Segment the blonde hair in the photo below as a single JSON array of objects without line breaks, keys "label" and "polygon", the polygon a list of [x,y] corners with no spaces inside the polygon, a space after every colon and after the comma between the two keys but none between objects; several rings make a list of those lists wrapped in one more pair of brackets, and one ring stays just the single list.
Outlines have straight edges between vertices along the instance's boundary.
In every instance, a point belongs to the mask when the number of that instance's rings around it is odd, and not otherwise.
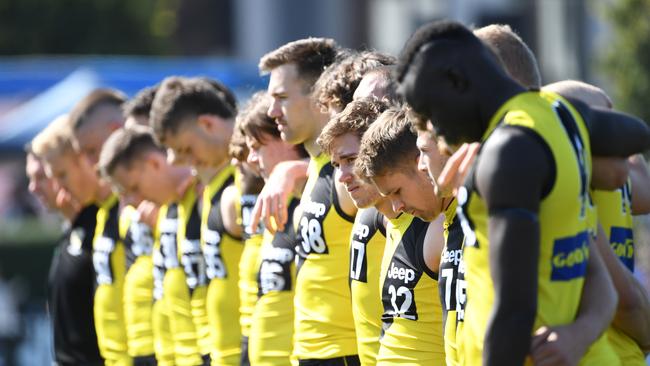
[{"label": "blonde hair", "polygon": [[41,159],[49,160],[53,157],[57,157],[69,152],[73,152],[73,145],[72,129],[68,115],[64,114],[57,117],[40,132],[35,136],[31,142],[31,152],[36,156]]}]

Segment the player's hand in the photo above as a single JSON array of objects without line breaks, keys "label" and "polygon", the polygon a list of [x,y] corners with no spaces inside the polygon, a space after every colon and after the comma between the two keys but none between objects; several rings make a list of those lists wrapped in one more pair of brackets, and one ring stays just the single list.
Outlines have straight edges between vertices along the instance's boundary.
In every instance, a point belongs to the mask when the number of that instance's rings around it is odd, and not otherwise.
[{"label": "player's hand", "polygon": [[158,218],[159,206],[150,201],[144,200],[138,204],[137,211],[140,216],[140,222],[141,222],[147,225],[152,229],[155,228]]},{"label": "player's hand", "polygon": [[471,144],[464,144],[449,158],[437,180],[436,189],[436,194],[440,197],[446,197],[455,196],[459,187],[462,185],[472,164],[476,158],[480,145],[479,143],[473,143]]},{"label": "player's hand", "polygon": [[536,331],[531,343],[531,355],[535,366],[574,366],[579,364],[580,360],[586,351],[588,345],[583,345],[578,333],[579,329],[572,328],[571,325],[552,327],[543,326]]},{"label": "player's hand", "polygon": [[257,200],[252,212],[252,217],[249,229],[254,233],[259,224],[262,219],[266,229],[272,233],[283,230],[288,219],[287,199],[294,189],[299,178],[306,176],[308,163],[304,161],[286,161],[277,164],[267,180],[264,187],[258,196]]}]

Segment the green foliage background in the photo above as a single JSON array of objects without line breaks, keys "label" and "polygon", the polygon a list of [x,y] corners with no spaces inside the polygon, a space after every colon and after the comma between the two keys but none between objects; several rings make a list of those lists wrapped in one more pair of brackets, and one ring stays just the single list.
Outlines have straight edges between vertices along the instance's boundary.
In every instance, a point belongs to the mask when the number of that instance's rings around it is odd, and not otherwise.
[{"label": "green foliage background", "polygon": [[613,34],[612,44],[607,45],[603,65],[605,73],[612,84],[616,108],[641,117],[650,124],[650,0],[616,0],[609,5],[603,11],[605,18],[610,24]]}]

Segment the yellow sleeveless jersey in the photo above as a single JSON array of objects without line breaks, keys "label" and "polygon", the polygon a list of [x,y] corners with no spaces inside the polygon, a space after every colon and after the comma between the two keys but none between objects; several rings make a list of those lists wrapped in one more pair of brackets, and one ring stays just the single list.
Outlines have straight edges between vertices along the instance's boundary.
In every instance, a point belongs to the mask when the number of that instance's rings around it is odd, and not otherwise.
[{"label": "yellow sleeveless jersey", "polygon": [[386,229],[383,221],[385,217],[374,208],[360,209],[356,216],[350,240],[350,273],[349,277],[352,302],[352,309],[354,318],[357,340],[357,347],[360,360],[363,365],[375,365],[379,348],[379,339],[382,327],[381,320],[383,309],[379,288],[381,264],[386,241]]},{"label": "yellow sleeveless jersey", "polygon": [[[589,225],[587,214],[589,204],[588,191],[591,175],[591,158],[589,136],[582,118],[569,103],[556,94],[548,92],[529,92],[519,94],[506,102],[493,117],[483,139],[484,142],[494,129],[501,125],[515,126],[530,130],[545,143],[554,161],[555,179],[549,191],[541,201],[539,213],[540,237],[538,293],[537,313],[533,331],[544,325],[552,326],[571,323],[576,317],[587,267],[589,252]],[[465,235],[463,258],[466,264],[467,298],[463,333],[464,363],[470,365],[481,364],[484,340],[487,324],[494,300],[493,285],[489,268],[488,212],[485,203],[474,189],[473,173],[458,193],[459,208],[458,212]],[[617,365],[618,361],[605,339],[602,338],[591,347],[590,353],[600,355],[592,359],[589,365]]]},{"label": "yellow sleeveless jersey", "polygon": [[240,305],[240,323],[242,336],[248,337],[250,333],[252,314],[254,310],[257,299],[258,288],[256,279],[259,254],[263,239],[263,231],[260,225],[257,231],[253,232],[249,229],[252,216],[252,211],[255,205],[257,198],[257,194],[243,194],[240,181],[242,175],[236,170],[235,177],[235,185],[239,194],[239,198],[237,206],[237,211],[238,215],[237,220],[243,231],[242,239],[244,243],[244,247],[239,264],[239,283]]},{"label": "yellow sleeveless jersey", "polygon": [[127,266],[124,284],[124,307],[128,352],[131,357],[154,355],[152,327],[153,267],[151,254],[153,247],[153,236],[150,228],[139,220],[139,214],[133,206],[126,206],[121,210],[119,223],[120,235],[123,240],[126,252],[126,262]]},{"label": "yellow sleeveless jersey", "polygon": [[189,290],[191,313],[196,332],[196,337],[199,353],[205,356],[209,355],[212,350],[211,346],[212,334],[209,321],[209,311],[207,301],[207,269],[201,246],[201,218],[199,208],[199,203],[195,187],[191,187],[180,202],[178,212],[179,220],[178,239],[178,258],[186,279],[186,286]]},{"label": "yellow sleeveless jersey", "polygon": [[243,247],[240,239],[234,238],[226,232],[220,210],[222,193],[227,186],[233,183],[234,167],[228,166],[219,172],[204,189],[201,219],[201,239],[209,284],[206,303],[207,307],[212,339],[211,359],[213,365],[239,365],[241,352],[241,329],[239,321],[239,262],[241,258]]},{"label": "yellow sleeveless jersey", "polygon": [[93,264],[95,272],[94,319],[100,353],[108,366],[117,365],[131,365],[131,359],[128,354],[128,350],[124,317],[123,291],[126,266],[125,248],[119,234],[119,203],[117,197],[113,195],[101,204],[97,213],[97,224],[93,241]]},{"label": "yellow sleeveless jersey", "polygon": [[[294,312],[295,244],[297,239],[295,228],[290,218],[283,232],[272,233],[265,231],[256,272],[257,284],[259,291],[252,318],[249,340],[249,355],[251,365],[268,366],[282,366],[289,365],[296,362],[292,357],[294,326]],[[299,203],[298,199],[292,199],[288,207],[288,214],[289,218],[293,217],[295,210]]]},{"label": "yellow sleeveless jersey", "polygon": [[462,257],[464,238],[459,219],[456,215],[457,202],[455,198],[444,211],[445,219],[443,226],[444,230],[445,244],[440,260],[439,273],[439,291],[443,314],[445,353],[447,365],[452,366],[461,364],[462,346],[462,332],[466,294],[466,287],[464,275],[465,268]]},{"label": "yellow sleeveless jersey", "polygon": [[614,191],[606,191],[596,190],[592,191],[592,195],[593,201],[597,209],[598,219],[608,237],[609,242],[612,248],[621,261],[630,271],[634,272],[634,252],[633,221],[631,207],[631,183],[629,179],[624,186]]},{"label": "yellow sleeveless jersey", "polygon": [[[160,218],[159,223],[160,245],[164,270],[162,285],[163,316],[166,316],[169,322],[169,329],[173,343],[175,365],[201,365],[201,354],[198,344],[198,338],[192,306],[192,292],[188,284],[188,277],[180,259],[185,231],[186,220],[183,216],[182,207],[192,207],[195,201],[194,187],[192,185],[187,191],[184,196],[178,204],[170,204],[162,208],[165,215]],[[154,278],[154,299],[161,295],[157,291],[156,280]]]},{"label": "yellow sleeveless jersey", "polygon": [[334,171],[328,155],[321,154],[311,159],[308,170],[308,178],[300,204],[302,213],[297,230],[300,239],[297,245],[297,271],[295,301],[295,320],[294,353],[298,359],[325,359],[357,354],[356,337],[352,313],[350,292],[348,284],[349,258],[349,237],[354,219],[345,214],[339,206],[334,184]]},{"label": "yellow sleeveless jersey", "polygon": [[[598,220],[603,227],[612,248],[621,261],[630,271],[634,271],[634,252],[633,221],[631,209],[631,184],[629,178],[624,186],[614,191],[604,191],[596,190],[592,191],[592,198],[597,210]],[[611,326],[606,333],[610,344],[621,360],[622,365],[645,366],[644,355],[637,343],[623,332]]]},{"label": "yellow sleeveless jersey", "polygon": [[169,310],[163,296],[164,292],[164,279],[166,271],[164,255],[161,242],[166,244],[165,252],[169,255],[170,252],[175,253],[177,230],[178,225],[177,208],[177,204],[173,204],[161,206],[158,213],[158,218],[154,232],[154,245],[152,254],[153,272],[153,294],[152,317],[152,328],[154,343],[154,352],[158,365],[165,366],[175,366],[175,354],[174,337],[172,336],[169,315]]},{"label": "yellow sleeveless jersey", "polygon": [[429,270],[423,258],[423,247],[429,223],[407,214],[403,213],[397,218],[389,221],[385,250],[381,264],[380,287],[383,309],[382,322],[383,334],[380,341],[380,347],[377,360],[378,365],[406,364],[411,365],[445,365],[442,317],[442,309],[437,292],[437,274]]}]

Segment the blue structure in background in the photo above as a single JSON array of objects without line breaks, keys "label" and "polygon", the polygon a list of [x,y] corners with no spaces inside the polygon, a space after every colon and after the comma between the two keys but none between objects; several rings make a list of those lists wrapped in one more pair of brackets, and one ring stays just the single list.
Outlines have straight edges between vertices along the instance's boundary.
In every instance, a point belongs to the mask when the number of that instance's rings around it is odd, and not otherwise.
[{"label": "blue structure in background", "polygon": [[253,92],[266,87],[266,81],[259,74],[256,65],[227,59],[206,57],[198,58],[101,57],[17,57],[0,59],[0,99],[26,98],[25,102],[0,117],[0,152],[16,151],[58,115],[68,112],[77,101],[94,88],[101,87],[109,87],[118,89],[131,96],[144,87],[153,85],[170,75],[193,76],[204,76],[218,79],[232,89],[242,101]]}]

